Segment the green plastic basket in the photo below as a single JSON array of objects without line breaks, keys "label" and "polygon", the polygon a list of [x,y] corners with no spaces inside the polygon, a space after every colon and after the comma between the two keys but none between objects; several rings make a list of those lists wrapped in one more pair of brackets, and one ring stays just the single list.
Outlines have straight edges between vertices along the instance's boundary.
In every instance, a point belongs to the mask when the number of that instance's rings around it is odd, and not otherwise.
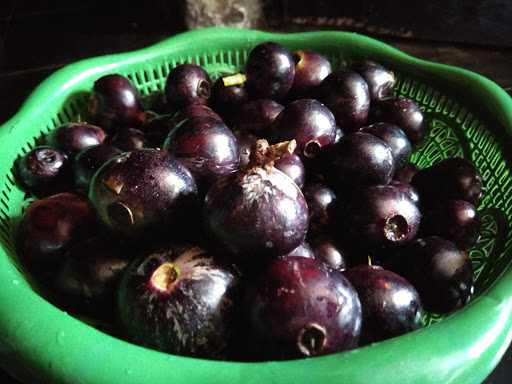
[{"label": "green plastic basket", "polygon": [[[512,177],[509,153],[512,131],[512,99],[492,81],[469,71],[417,59],[376,40],[353,33],[329,32],[274,34],[248,30],[205,29],[179,35],[143,50],[84,60],[61,69],[46,80],[36,89],[17,114],[0,129],[0,282],[0,365],[24,382],[91,384],[115,383],[132,384],[267,383],[394,383],[479,383],[490,373],[506,350],[512,338],[512,234],[508,231],[512,218]],[[221,362],[175,356],[143,348],[112,337],[76,319],[52,305],[32,290],[16,263],[12,238],[14,224],[30,200],[14,183],[12,168],[14,159],[34,146],[37,140],[60,124],[77,119],[95,79],[110,72],[129,76],[144,95],[162,89],[168,72],[179,63],[194,62],[205,67],[214,78],[225,72],[233,72],[243,67],[249,51],[255,44],[269,40],[279,42],[292,49],[307,48],[326,54],[336,68],[356,58],[369,58],[380,62],[394,70],[398,77],[397,93],[416,100],[429,118],[431,128],[429,140],[413,156],[413,161],[423,167],[447,157],[463,156],[473,161],[483,176],[486,194],[479,208],[483,216],[482,238],[470,253],[476,273],[477,295],[467,307],[446,318],[429,316],[429,326],[413,333],[349,352],[296,361],[251,363]]]}]

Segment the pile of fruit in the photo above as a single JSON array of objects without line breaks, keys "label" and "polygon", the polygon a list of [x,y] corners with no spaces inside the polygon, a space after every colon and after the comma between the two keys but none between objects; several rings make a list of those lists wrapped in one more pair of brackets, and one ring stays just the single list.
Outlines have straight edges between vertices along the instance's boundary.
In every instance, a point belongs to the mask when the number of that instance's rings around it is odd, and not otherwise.
[{"label": "pile of fruit", "polygon": [[470,161],[452,157],[419,171],[409,160],[412,152],[426,137],[428,123],[415,101],[393,95],[394,74],[376,62],[360,61],[336,70],[323,55],[305,50],[291,52],[279,44],[268,42],[253,47],[243,73],[226,74],[213,82],[202,67],[185,63],[174,68],[166,79],[165,92],[152,94],[147,107],[129,79],[115,73],[96,80],[85,113],[87,122],[71,122],[54,129],[44,143],[17,159],[13,167],[20,187],[39,198],[28,206],[16,231],[15,241],[20,264],[39,288],[55,304],[72,313],[112,324],[115,334],[140,345],[175,354],[209,358],[253,361],[297,358],[339,352],[407,333],[422,326],[424,311],[447,314],[467,304],[473,292],[473,273],[468,251],[477,241],[481,224],[477,207],[482,195],[482,179]]}]

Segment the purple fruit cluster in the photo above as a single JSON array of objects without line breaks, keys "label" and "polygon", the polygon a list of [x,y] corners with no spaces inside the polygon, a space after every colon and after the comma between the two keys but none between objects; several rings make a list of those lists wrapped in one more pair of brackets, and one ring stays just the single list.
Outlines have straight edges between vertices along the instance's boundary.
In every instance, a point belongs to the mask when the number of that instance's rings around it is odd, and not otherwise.
[{"label": "purple fruit cluster", "polygon": [[394,337],[421,328],[424,311],[447,314],[467,304],[473,293],[473,273],[468,251],[477,242],[480,231],[479,204],[483,191],[482,179],[471,162],[461,158],[448,158],[420,171],[409,161],[412,153],[428,136],[426,117],[413,100],[394,96],[395,77],[392,71],[373,61],[357,61],[345,68],[335,69],[323,54],[306,50],[291,51],[275,42],[259,43],[250,53],[244,73],[226,73],[213,82],[206,70],[194,64],[179,65],[168,74],[164,92],[151,95],[149,108],[128,78],[118,74],[108,74],[96,80],[86,112],[87,121],[71,122],[56,128],[43,144],[17,159],[13,167],[20,187],[39,198],[23,214],[15,236],[18,259],[39,290],[58,305],[71,313],[114,324],[116,335],[143,346],[175,354],[207,358],[251,361],[292,359],[334,353]]}]

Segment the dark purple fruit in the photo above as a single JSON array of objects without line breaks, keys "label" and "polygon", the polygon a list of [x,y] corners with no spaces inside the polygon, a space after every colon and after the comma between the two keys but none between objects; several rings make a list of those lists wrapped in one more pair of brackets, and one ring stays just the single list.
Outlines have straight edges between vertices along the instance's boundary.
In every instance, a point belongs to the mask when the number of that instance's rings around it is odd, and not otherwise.
[{"label": "dark purple fruit", "polygon": [[318,237],[314,238],[311,242],[314,255],[315,258],[323,262],[329,267],[335,270],[342,271],[346,269],[347,265],[347,256],[345,250],[340,247],[335,241],[327,236],[323,235],[319,235]]},{"label": "dark purple fruit", "polygon": [[293,99],[308,98],[314,97],[317,87],[332,71],[331,65],[327,58],[322,55],[312,51],[306,50],[298,50],[292,53],[295,64],[295,74],[292,87],[289,93],[288,97]]},{"label": "dark purple fruit", "polygon": [[412,152],[412,146],[407,136],[398,126],[387,123],[377,123],[361,128],[361,131],[375,135],[389,145],[392,152],[396,169],[399,169],[404,166],[409,159]]},{"label": "dark purple fruit", "polygon": [[478,212],[473,204],[462,200],[448,200],[433,208],[424,212],[424,216],[422,222],[422,233],[424,236],[435,235],[448,239],[453,242],[461,249],[468,249],[475,245],[480,235],[481,220]]},{"label": "dark purple fruit", "polygon": [[250,290],[245,302],[254,339],[261,343],[261,357],[265,359],[287,359],[322,355],[355,348],[358,342],[361,326],[361,306],[354,288],[342,274],[328,268],[320,261],[302,257],[288,257],[272,261]]},{"label": "dark purple fruit", "polygon": [[250,133],[246,131],[235,131],[234,134],[237,140],[238,145],[239,149],[240,159],[239,165],[240,169],[244,169],[249,163],[250,159],[251,149],[254,145],[257,139],[257,137]]},{"label": "dark purple fruit", "polygon": [[345,230],[350,236],[369,247],[381,247],[398,246],[409,242],[414,239],[419,228],[421,213],[413,200],[399,189],[393,186],[378,185],[363,188],[355,194],[344,218]]},{"label": "dark purple fruit", "polygon": [[336,122],[334,116],[328,108],[316,100],[310,99],[300,99],[288,104],[276,119],[272,128],[273,141],[278,142],[295,139],[297,143],[297,153],[307,158],[315,158],[324,147],[334,144],[336,136]]},{"label": "dark purple fruit", "polygon": [[88,191],[89,185],[92,178],[98,169],[109,160],[121,154],[121,150],[110,145],[104,144],[100,144],[85,149],[78,153],[73,162],[73,172],[75,184],[76,187],[83,190]]},{"label": "dark purple fruit", "polygon": [[145,116],[139,92],[128,79],[120,75],[114,74],[101,77],[94,83],[92,95],[88,105],[88,115],[91,122],[110,132],[123,127],[139,127],[145,120]]},{"label": "dark purple fruit", "polygon": [[441,200],[447,200],[451,199],[467,201],[477,206],[483,194],[483,180],[473,164],[468,160],[461,158],[448,158],[418,172],[413,178],[411,184],[416,187],[422,200],[422,203],[429,205],[436,205]]},{"label": "dark purple fruit", "polygon": [[35,201],[28,207],[16,231],[15,242],[17,253],[22,266],[32,273],[37,274],[49,271],[53,271],[58,264],[63,261],[65,253],[76,243],[91,236],[97,229],[97,218],[93,208],[87,198],[80,195],[65,192]]},{"label": "dark purple fruit", "polygon": [[239,166],[239,150],[236,138],[230,130],[222,121],[207,117],[200,118],[190,118],[184,122],[170,133],[165,142],[163,148],[166,149],[185,165],[192,173],[200,189],[205,191],[220,177],[237,171]]},{"label": "dark purple fruit", "polygon": [[141,128],[147,141],[148,141],[148,146],[152,147],[161,148],[164,142],[170,131],[174,128],[176,124],[174,118],[175,114],[164,114],[155,116],[148,120]]},{"label": "dark purple fruit", "polygon": [[[308,210],[306,201],[299,187],[288,177],[270,164],[284,152],[275,153],[274,147],[270,147],[265,140],[258,140],[252,154],[251,163],[247,169],[220,179],[211,187],[206,196],[203,212],[203,224],[211,238],[235,256],[237,260],[251,262],[288,253],[304,241],[308,226]],[[282,145],[283,151],[287,150]]]},{"label": "dark purple fruit", "polygon": [[270,134],[270,129],[271,125],[284,108],[281,104],[269,99],[260,99],[250,101],[241,106],[239,110],[235,111],[232,117],[232,126],[237,130],[251,133],[260,138],[268,137]]},{"label": "dark purple fruit", "polygon": [[415,330],[422,327],[422,319],[423,311],[421,302],[418,292],[406,279],[395,273],[374,265],[359,265],[345,271],[344,274],[356,289],[361,303],[363,315],[363,324],[361,338],[364,344],[392,338]]},{"label": "dark purple fruit", "polygon": [[124,270],[128,266],[129,260],[123,252],[121,247],[110,240],[97,237],[80,243],[70,249],[65,260],[59,269],[54,284],[54,289],[59,297],[59,301],[67,308],[93,314],[99,317],[111,317],[112,309],[115,305],[115,295],[119,281]]},{"label": "dark purple fruit", "polygon": [[174,68],[167,77],[165,88],[165,93],[168,103],[176,107],[181,108],[193,104],[207,104],[210,97],[212,84],[209,76],[204,69],[197,65],[191,64],[181,64]]},{"label": "dark purple fruit", "polygon": [[166,151],[153,149],[144,149],[122,154],[106,163],[95,175],[91,183],[89,195],[103,223],[114,232],[133,238],[145,234],[155,235],[160,232],[168,237],[173,235],[186,226],[187,218],[191,218],[197,210],[198,201],[196,184],[189,170]]},{"label": "dark purple fruit", "polygon": [[293,83],[295,72],[295,63],[291,54],[285,47],[273,42],[267,42],[258,45],[251,50],[246,64],[247,86],[250,95],[254,98],[265,98],[279,100],[284,98],[288,93]]},{"label": "dark purple fruit", "polygon": [[405,133],[413,145],[419,143],[426,136],[427,130],[427,125],[423,113],[415,101],[404,97],[399,97],[381,100],[372,107],[373,121],[390,123],[399,126]]},{"label": "dark purple fruit", "polygon": [[86,123],[68,123],[59,127],[49,136],[48,140],[49,144],[61,150],[69,156],[74,156],[79,152],[86,148],[101,144],[105,141],[106,135],[102,128]]},{"label": "dark purple fruit", "polygon": [[336,196],[335,192],[324,184],[320,183],[309,183],[302,189],[308,205],[310,217],[310,224],[309,229],[310,233],[317,233],[326,232],[328,228],[333,222],[334,208],[336,200]]},{"label": "dark purple fruit", "polygon": [[246,103],[249,99],[248,93],[245,86],[245,75],[240,73],[235,75],[225,76],[217,79],[212,88],[211,102],[215,110],[223,115],[229,116],[242,105]]},{"label": "dark purple fruit", "polygon": [[291,251],[284,255],[280,256],[280,258],[289,257],[293,256],[294,257],[302,257],[314,259],[315,255],[312,248],[311,247],[307,242],[304,242]]},{"label": "dark purple fruit", "polygon": [[364,78],[368,85],[371,101],[374,102],[382,100],[393,95],[393,89],[396,82],[396,79],[393,72],[374,62],[370,61],[362,61],[354,64],[352,68]]},{"label": "dark purple fruit", "polygon": [[418,192],[415,187],[410,184],[406,183],[404,183],[394,180],[392,180],[389,185],[390,185],[396,188],[409,197],[415,204],[419,205],[420,203],[420,198]]},{"label": "dark purple fruit", "polygon": [[452,242],[436,236],[431,236],[417,240],[408,246],[402,258],[399,273],[410,281],[418,291],[423,305],[426,310],[438,313],[448,313],[462,307],[468,303],[474,291],[472,263],[467,253],[460,250]]},{"label": "dark purple fruit", "polygon": [[344,132],[354,132],[367,123],[368,116],[370,105],[370,95],[366,81],[358,73],[351,71],[347,71],[339,70],[332,73],[321,82],[318,91],[319,99],[331,110],[335,117],[338,125]]},{"label": "dark purple fruit", "polygon": [[385,142],[373,135],[362,132],[357,132],[343,137],[337,145],[331,151],[332,160],[327,165],[328,176],[332,184],[337,186],[348,185],[353,186],[379,184],[388,184],[391,180],[394,170],[394,161],[392,152],[390,148]]},{"label": "dark purple fruit", "polygon": [[174,244],[146,255],[134,261],[127,269],[121,282],[118,297],[118,309],[120,321],[128,338],[136,343],[165,352],[198,357],[221,358],[233,334],[236,308],[238,277],[234,271],[218,263],[215,257],[197,246],[178,245]]},{"label": "dark purple fruit", "polygon": [[111,145],[125,152],[134,150],[141,149],[148,147],[148,142],[145,137],[143,132],[141,130],[133,128],[125,128],[118,131],[112,138],[110,142]]},{"label": "dark purple fruit", "polygon": [[25,191],[41,196],[43,196],[62,191],[69,188],[71,176],[69,160],[65,154],[59,150],[48,146],[41,146],[33,149],[29,152],[15,161],[14,168],[14,175]]},{"label": "dark purple fruit", "polygon": [[414,176],[419,170],[414,164],[410,163],[407,163],[395,171],[395,173],[393,177],[393,180],[403,183],[410,184]]},{"label": "dark purple fruit", "polygon": [[299,156],[295,154],[286,153],[275,161],[274,164],[275,168],[281,171],[289,177],[296,183],[299,188],[303,188],[305,181],[305,170],[304,165]]}]

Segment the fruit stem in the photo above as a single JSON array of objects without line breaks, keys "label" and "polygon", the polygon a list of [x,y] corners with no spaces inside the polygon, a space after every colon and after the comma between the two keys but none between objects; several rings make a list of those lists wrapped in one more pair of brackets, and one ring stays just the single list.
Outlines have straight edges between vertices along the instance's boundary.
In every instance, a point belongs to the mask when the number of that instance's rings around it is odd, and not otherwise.
[{"label": "fruit stem", "polygon": [[272,168],[274,166],[274,162],[286,154],[293,154],[297,145],[295,140],[286,141],[271,145],[264,139],[258,139],[253,145],[248,166],[249,168],[258,167]]},{"label": "fruit stem", "polygon": [[225,88],[226,87],[241,85],[245,83],[247,79],[245,74],[241,73],[236,74],[224,77],[222,77],[222,81]]}]

